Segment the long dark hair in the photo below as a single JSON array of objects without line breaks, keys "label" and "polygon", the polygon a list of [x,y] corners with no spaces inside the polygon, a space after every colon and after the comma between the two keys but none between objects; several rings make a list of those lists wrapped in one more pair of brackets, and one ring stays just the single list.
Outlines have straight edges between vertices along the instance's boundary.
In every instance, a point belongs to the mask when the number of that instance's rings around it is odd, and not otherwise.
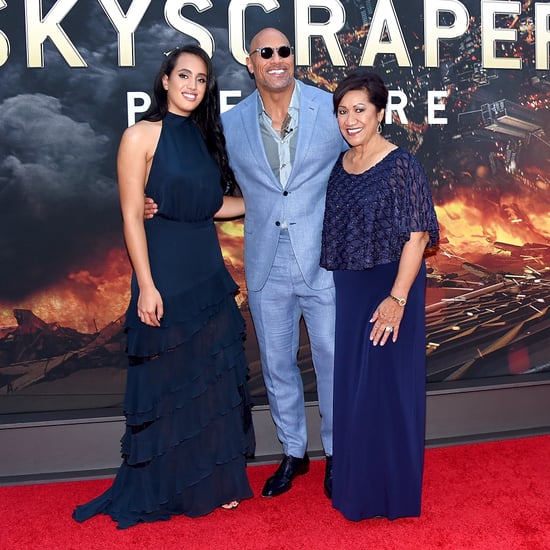
[{"label": "long dark hair", "polygon": [[229,164],[222,124],[220,119],[218,85],[213,70],[213,66],[210,58],[206,52],[198,46],[189,44],[177,47],[167,53],[165,58],[155,78],[153,86],[153,96],[151,105],[140,120],[159,121],[165,117],[168,111],[167,93],[163,84],[163,79],[165,75],[169,77],[175,66],[180,55],[186,53],[194,55],[203,60],[207,68],[207,88],[203,99],[197,108],[191,113],[190,118],[197,126],[204,138],[208,149],[222,171],[221,184],[225,194],[233,195],[237,189],[237,183],[233,172]]}]

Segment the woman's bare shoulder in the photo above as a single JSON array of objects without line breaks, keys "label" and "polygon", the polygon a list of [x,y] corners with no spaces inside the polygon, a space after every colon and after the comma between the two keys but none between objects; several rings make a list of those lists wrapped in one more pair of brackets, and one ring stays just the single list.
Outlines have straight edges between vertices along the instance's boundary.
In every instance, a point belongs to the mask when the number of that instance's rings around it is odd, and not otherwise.
[{"label": "woman's bare shoulder", "polygon": [[122,136],[120,146],[124,150],[131,150],[137,153],[141,152],[144,153],[146,158],[150,159],[153,155],[157,145],[162,127],[162,121],[139,121],[125,130]]},{"label": "woman's bare shoulder", "polygon": [[162,121],[149,121],[141,120],[126,129],[123,134],[123,138],[130,140],[140,140],[158,139],[162,126]]}]

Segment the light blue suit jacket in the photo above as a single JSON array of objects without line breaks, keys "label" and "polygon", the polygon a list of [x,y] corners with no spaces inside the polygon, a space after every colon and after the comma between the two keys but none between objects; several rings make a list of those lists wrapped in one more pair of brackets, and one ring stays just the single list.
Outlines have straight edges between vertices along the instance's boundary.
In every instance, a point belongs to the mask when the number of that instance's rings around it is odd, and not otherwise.
[{"label": "light blue suit jacket", "polygon": [[332,168],[339,155],[347,146],[340,133],[333,110],[331,94],[314,87],[296,81],[296,85],[300,86],[300,99],[296,153],[291,174],[284,190],[270,167],[264,148],[260,130],[257,90],[222,116],[230,164],[234,171],[245,200],[246,212],[244,225],[245,237],[244,245],[245,271],[248,290],[253,291],[261,290],[267,279],[275,256],[282,219],[286,220],[294,253],[305,281],[312,289],[319,290],[333,286],[332,274],[319,266],[322,227],[327,183]]}]

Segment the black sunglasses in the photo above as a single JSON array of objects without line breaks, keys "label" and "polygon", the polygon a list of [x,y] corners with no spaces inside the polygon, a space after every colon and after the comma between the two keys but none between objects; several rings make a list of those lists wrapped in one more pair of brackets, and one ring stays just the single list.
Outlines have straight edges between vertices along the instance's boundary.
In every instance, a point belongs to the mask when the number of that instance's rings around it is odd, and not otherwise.
[{"label": "black sunglasses", "polygon": [[258,52],[263,59],[271,59],[276,51],[281,58],[286,58],[290,56],[293,52],[293,47],[284,45],[286,46],[281,46],[277,48],[268,47],[258,48],[249,53],[251,55]]}]

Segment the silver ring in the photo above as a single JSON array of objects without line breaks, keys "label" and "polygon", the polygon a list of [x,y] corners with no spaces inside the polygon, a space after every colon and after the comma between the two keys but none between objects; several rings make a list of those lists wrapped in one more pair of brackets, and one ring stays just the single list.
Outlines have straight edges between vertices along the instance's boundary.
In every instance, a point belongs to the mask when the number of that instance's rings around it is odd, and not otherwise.
[{"label": "silver ring", "polygon": [[393,327],[391,326],[386,326],[385,329],[385,331],[389,333],[393,332]]}]

